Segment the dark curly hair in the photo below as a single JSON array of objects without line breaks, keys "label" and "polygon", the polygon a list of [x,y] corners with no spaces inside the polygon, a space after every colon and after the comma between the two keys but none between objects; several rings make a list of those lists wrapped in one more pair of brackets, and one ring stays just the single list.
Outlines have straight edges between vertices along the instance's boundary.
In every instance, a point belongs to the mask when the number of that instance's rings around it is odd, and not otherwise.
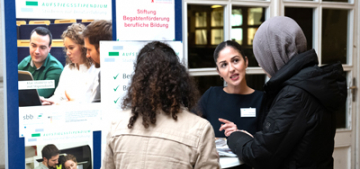
[{"label": "dark curly hair", "polygon": [[180,111],[181,107],[187,107],[189,110],[194,107],[199,97],[199,93],[192,78],[191,79],[185,67],[180,63],[178,58],[173,49],[166,44],[158,41],[154,41],[149,43],[141,49],[137,57],[136,63],[134,64],[135,70],[131,84],[124,99],[122,106],[123,109],[132,109],[132,116],[129,120],[128,128],[132,128],[138,117],[141,116],[143,121],[142,123],[145,128],[147,128],[151,125],[155,125],[156,121],[156,114],[157,110],[161,110],[166,114],[170,116],[175,120],[177,120],[177,115]]}]

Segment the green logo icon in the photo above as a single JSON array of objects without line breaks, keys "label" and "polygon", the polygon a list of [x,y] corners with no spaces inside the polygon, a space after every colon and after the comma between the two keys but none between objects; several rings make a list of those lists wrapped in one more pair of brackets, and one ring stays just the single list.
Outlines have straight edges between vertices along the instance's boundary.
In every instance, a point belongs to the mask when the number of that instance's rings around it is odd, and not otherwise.
[{"label": "green logo icon", "polygon": [[34,137],[40,137],[42,135],[39,133],[35,133],[30,136]]},{"label": "green logo icon", "polygon": [[26,6],[38,6],[38,1],[26,1]]},{"label": "green logo icon", "polygon": [[109,56],[119,56],[119,52],[109,52]]}]

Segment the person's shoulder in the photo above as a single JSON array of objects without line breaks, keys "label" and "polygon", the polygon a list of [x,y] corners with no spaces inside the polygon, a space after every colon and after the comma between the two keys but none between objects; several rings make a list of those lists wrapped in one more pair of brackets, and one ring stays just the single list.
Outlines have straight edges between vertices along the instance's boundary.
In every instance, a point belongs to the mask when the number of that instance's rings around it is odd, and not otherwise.
[{"label": "person's shoulder", "polygon": [[265,94],[264,93],[263,91],[255,90],[254,91],[253,95],[256,97],[261,97]]},{"label": "person's shoulder", "polygon": [[65,66],[62,70],[62,74],[66,73],[64,74],[69,73],[67,74],[74,72],[72,71],[77,71],[77,69],[73,67],[72,69],[68,63],[66,66],[65,64]]},{"label": "person's shoulder", "polygon": [[39,163],[39,165],[33,169],[46,169],[46,165],[45,167],[42,163]]},{"label": "person's shoulder", "polygon": [[307,98],[311,95],[310,94],[301,88],[291,85],[287,85],[281,89],[276,95],[276,100],[291,100],[290,102],[294,103],[297,102],[301,102],[302,99],[300,98]]},{"label": "person's shoulder", "polygon": [[49,56],[49,66],[53,68],[63,69],[64,67],[56,58],[49,53],[48,58]]},{"label": "person's shoulder", "polygon": [[18,69],[21,69],[25,67],[29,64],[31,60],[31,56],[30,55],[26,57],[18,64]]},{"label": "person's shoulder", "polygon": [[211,123],[207,122],[209,121],[195,114],[188,111],[187,109],[183,108],[181,111],[181,115],[182,121],[187,121],[185,122],[189,125],[197,126],[195,125],[199,126],[203,126],[203,127]]},{"label": "person's shoulder", "polygon": [[110,122],[111,120],[111,125],[113,130],[117,130],[119,128],[125,128],[123,127],[128,125],[127,124],[131,116],[131,111],[130,109],[126,110],[122,110],[115,108],[114,107],[112,111],[111,108],[106,115],[108,116],[106,117],[111,117]]},{"label": "person's shoulder", "polygon": [[212,86],[207,90],[215,92],[214,91],[216,92],[223,91],[223,88],[225,87],[221,86]]},{"label": "person's shoulder", "polygon": [[70,64],[68,64],[66,65],[65,66],[63,70],[65,71],[66,70],[72,70],[72,67],[71,69]]},{"label": "person's shoulder", "polygon": [[97,74],[100,72],[100,68],[96,68],[94,64],[90,64],[92,65],[88,68],[88,73],[99,75]]},{"label": "person's shoulder", "polygon": [[217,95],[221,92],[223,91],[223,87],[221,86],[212,86],[207,90],[206,90],[204,94],[205,96],[209,96],[213,94]]}]

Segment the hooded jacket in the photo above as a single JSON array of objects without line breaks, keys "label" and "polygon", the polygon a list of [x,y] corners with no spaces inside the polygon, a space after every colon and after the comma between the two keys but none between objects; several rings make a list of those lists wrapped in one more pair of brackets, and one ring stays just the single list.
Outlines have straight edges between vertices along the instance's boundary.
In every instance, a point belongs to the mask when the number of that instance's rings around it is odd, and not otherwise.
[{"label": "hooded jacket", "polygon": [[346,87],[346,81],[341,63],[318,67],[318,61],[317,56],[314,50],[310,50],[294,56],[264,85],[265,94],[263,98],[262,107],[260,114],[265,115],[261,118],[262,130],[256,133],[253,138],[242,132],[233,132],[228,139],[228,144],[231,150],[238,155],[239,159],[256,169],[333,169],[333,160],[332,155],[334,148],[334,138],[336,130],[335,121],[335,114],[337,110],[344,109],[347,94]]}]

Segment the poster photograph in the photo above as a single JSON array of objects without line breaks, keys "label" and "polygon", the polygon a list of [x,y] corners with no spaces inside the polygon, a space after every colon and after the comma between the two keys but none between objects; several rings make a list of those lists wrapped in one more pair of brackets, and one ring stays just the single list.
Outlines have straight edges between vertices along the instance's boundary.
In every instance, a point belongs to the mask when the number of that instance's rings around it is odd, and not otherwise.
[{"label": "poster photograph", "polygon": [[111,22],[112,18],[112,7],[111,0],[100,1],[92,0],[84,2],[74,2],[70,0],[36,1],[16,0],[17,48],[19,91],[19,107],[32,106],[69,104],[72,106],[77,103],[93,103],[95,98],[99,84],[99,75],[100,69],[92,59],[87,56],[87,51],[84,45],[83,31],[93,20],[106,20]]},{"label": "poster photograph", "polygon": [[[36,1],[16,0],[17,48],[19,107],[19,137],[24,138],[25,154],[25,169],[39,168],[43,165],[55,168],[65,168],[69,165],[75,166],[79,169],[93,169],[93,130],[100,130],[101,114],[101,100],[96,98],[99,86],[100,68],[93,59],[87,56],[88,52],[84,44],[83,32],[88,24],[98,20],[105,20],[112,23],[112,7],[111,0],[98,1],[92,0],[80,3],[69,0]],[[55,148],[60,152],[48,158],[44,157],[42,151]]]},{"label": "poster photograph", "polygon": [[54,168],[58,168],[60,169],[65,168],[88,169],[93,169],[93,161],[92,148],[90,142],[75,142],[73,143],[60,143],[38,144],[29,146],[25,146],[25,165],[26,163],[25,169],[35,169],[43,167]]}]

